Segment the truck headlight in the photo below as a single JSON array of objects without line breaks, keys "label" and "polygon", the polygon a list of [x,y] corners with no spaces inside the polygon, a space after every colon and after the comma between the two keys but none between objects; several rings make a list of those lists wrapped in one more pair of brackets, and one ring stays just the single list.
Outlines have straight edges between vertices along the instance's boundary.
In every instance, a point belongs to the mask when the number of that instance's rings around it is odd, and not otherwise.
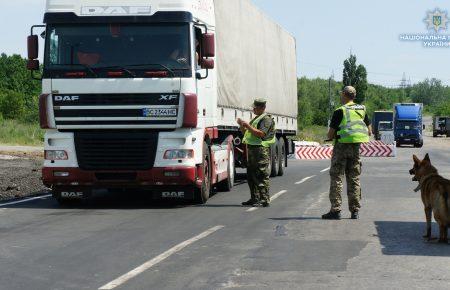
[{"label": "truck headlight", "polygon": [[68,160],[68,155],[66,151],[62,150],[45,150],[45,159],[48,160],[54,161],[57,160]]},{"label": "truck headlight", "polygon": [[164,155],[164,159],[174,160],[179,159],[190,159],[194,158],[194,151],[192,150],[180,149],[176,149],[178,150],[167,150]]}]

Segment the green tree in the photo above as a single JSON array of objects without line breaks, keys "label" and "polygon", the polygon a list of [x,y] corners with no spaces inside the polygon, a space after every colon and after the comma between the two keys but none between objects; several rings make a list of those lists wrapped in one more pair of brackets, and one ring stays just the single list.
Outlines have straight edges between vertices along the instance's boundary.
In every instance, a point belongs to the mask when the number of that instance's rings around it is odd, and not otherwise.
[{"label": "green tree", "polygon": [[412,101],[418,103],[422,103],[427,106],[431,105],[432,106],[443,102],[450,97],[448,93],[440,80],[433,78],[431,79],[427,79],[414,85],[411,91],[411,95]]},{"label": "green tree", "polygon": [[366,97],[366,93],[368,86],[367,77],[367,73],[366,68],[362,65],[357,65],[357,59],[355,55],[350,55],[350,57],[344,61],[343,80],[343,86],[354,86],[357,91],[357,95],[355,101],[355,102],[360,104],[364,103]]},{"label": "green tree", "polygon": [[0,114],[6,119],[18,119],[24,116],[25,109],[25,103],[23,98],[21,94],[13,91],[7,90],[7,91],[0,93]]},{"label": "green tree", "polygon": [[[8,56],[5,54],[0,54],[0,94],[2,97],[2,117],[20,119],[29,122],[35,122],[38,118],[38,109],[37,105],[38,101],[38,96],[41,91],[41,83],[33,79],[30,73],[26,68],[26,60],[19,55]],[[8,111],[10,107],[13,111]]]}]

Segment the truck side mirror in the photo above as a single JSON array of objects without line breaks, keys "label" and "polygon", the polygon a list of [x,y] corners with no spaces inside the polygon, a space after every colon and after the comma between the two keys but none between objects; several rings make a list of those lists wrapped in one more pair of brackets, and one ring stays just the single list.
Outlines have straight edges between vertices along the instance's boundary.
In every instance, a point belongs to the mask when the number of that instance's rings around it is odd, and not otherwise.
[{"label": "truck side mirror", "polygon": [[27,61],[27,69],[31,71],[35,71],[39,70],[39,66],[40,66],[39,60],[35,59],[31,59]]},{"label": "truck side mirror", "polygon": [[203,59],[202,58],[201,65],[202,69],[214,69],[215,65],[215,63],[214,59],[208,58],[210,59],[205,59],[207,58]]},{"label": "truck side mirror", "polygon": [[38,49],[39,51],[38,44],[38,36],[36,35],[29,35],[27,39],[28,58],[27,65],[27,69],[31,71],[35,71],[39,70],[39,60],[37,60],[38,56]]},{"label": "truck side mirror", "polygon": [[423,130],[427,129],[426,128],[426,125],[423,125]]},{"label": "truck side mirror", "polygon": [[202,35],[202,56],[205,57],[215,57],[215,35],[212,33],[206,33]]},{"label": "truck side mirror", "polygon": [[27,39],[28,57],[29,60],[33,60],[38,58],[38,49],[39,51],[38,44],[38,36],[36,35],[29,35]]}]

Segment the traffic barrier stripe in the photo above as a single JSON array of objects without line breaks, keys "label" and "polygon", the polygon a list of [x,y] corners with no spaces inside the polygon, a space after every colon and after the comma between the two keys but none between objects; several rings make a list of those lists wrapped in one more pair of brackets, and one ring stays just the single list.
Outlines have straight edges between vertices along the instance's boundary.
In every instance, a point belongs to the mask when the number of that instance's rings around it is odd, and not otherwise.
[{"label": "traffic barrier stripe", "polygon": [[[331,159],[333,151],[333,146],[296,146],[296,153],[295,155],[296,159],[307,160],[316,160]],[[396,157],[396,148],[395,144],[391,145],[384,144],[380,141],[372,141],[370,142],[361,144],[360,153],[362,157]]]}]

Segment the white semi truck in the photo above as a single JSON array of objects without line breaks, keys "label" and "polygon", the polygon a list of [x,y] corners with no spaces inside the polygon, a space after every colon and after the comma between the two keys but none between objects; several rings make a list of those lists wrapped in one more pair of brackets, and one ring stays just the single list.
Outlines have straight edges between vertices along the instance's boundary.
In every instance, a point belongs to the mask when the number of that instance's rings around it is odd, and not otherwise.
[{"label": "white semi truck", "polygon": [[267,109],[275,121],[278,141],[271,150],[271,176],[282,175],[287,164],[287,154],[293,149],[288,137],[297,133],[297,84],[295,39],[267,17],[248,0],[47,0],[44,24],[33,26],[28,41],[28,69],[39,70],[38,33],[45,39],[42,82],[42,94],[40,98],[40,124],[45,131],[45,159],[42,171],[44,184],[52,189],[59,203],[88,197],[97,191],[130,189],[145,190],[156,199],[182,199],[203,203],[207,201],[213,188],[228,190],[233,186],[236,167],[246,167],[246,149],[241,143],[242,136],[236,123],[237,118],[252,119],[251,103],[254,98],[268,99]]}]

